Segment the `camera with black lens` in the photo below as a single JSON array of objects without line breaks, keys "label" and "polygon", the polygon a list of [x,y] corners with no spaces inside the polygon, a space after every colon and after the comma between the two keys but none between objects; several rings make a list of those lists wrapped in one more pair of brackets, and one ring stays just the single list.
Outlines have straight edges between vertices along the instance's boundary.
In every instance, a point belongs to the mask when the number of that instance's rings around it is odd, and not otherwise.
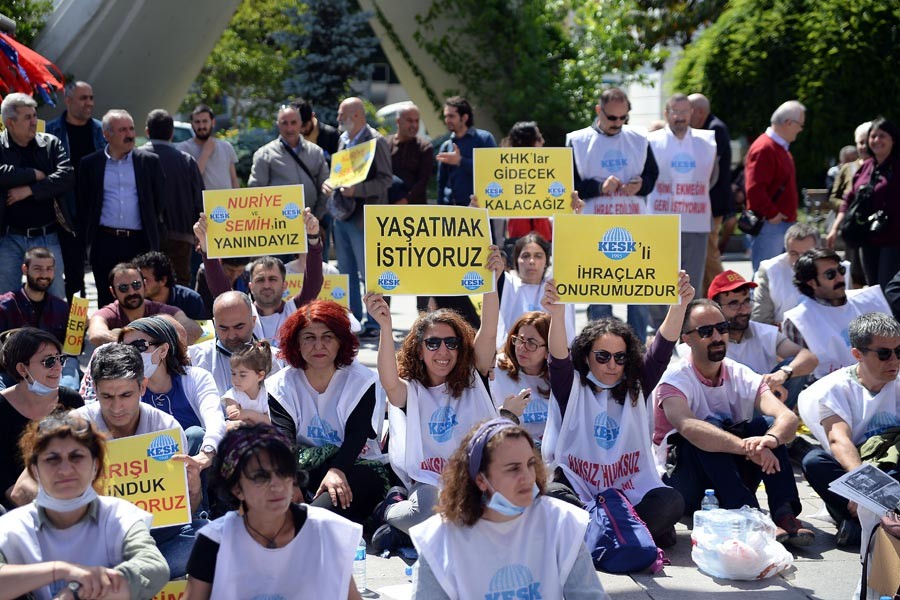
[{"label": "camera with black lens", "polygon": [[870,232],[874,234],[882,231],[888,223],[888,214],[883,210],[879,210],[868,217]]}]

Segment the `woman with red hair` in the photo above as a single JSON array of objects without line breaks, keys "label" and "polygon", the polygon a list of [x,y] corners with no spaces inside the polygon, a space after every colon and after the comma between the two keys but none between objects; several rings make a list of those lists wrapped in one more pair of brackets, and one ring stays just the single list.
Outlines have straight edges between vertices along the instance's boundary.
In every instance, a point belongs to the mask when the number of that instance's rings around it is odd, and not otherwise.
[{"label": "woman with red hair", "polygon": [[347,311],[335,302],[316,300],[299,309],[286,320],[279,333],[280,356],[290,365],[266,379],[272,423],[295,441],[301,467],[309,473],[309,479],[303,491],[310,505],[328,509],[362,524],[389,487],[389,475],[385,465],[371,456],[378,445],[366,443],[376,436],[371,423],[376,400],[376,374],[356,359],[359,343],[352,332]]}]

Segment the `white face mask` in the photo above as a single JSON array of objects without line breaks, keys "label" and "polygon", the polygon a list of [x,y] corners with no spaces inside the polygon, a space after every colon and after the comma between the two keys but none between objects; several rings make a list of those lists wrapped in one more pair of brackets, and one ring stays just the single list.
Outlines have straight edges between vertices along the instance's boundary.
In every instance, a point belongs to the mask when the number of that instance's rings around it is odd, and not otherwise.
[{"label": "white face mask", "polygon": [[48,396],[58,392],[58,387],[49,387],[36,380],[26,368],[26,376],[25,378],[28,385],[28,390],[33,393],[43,396]]},{"label": "white face mask", "polygon": [[143,362],[144,370],[144,375],[147,379],[151,378],[156,371],[159,365],[152,362],[152,357],[156,350],[141,353],[141,357]]},{"label": "white face mask", "polygon": [[[36,476],[38,484],[38,491],[35,502],[39,507],[58,512],[72,512],[88,504],[98,497],[96,491],[90,483],[82,494],[74,498],[66,499],[59,499],[49,495],[40,483],[39,477]],[[92,479],[97,474],[97,463],[95,459],[94,463]]]},{"label": "white face mask", "polygon": [[606,384],[602,382],[589,370],[586,377],[589,381],[598,387],[602,389],[611,389],[618,385],[622,380],[621,378],[612,384]]}]

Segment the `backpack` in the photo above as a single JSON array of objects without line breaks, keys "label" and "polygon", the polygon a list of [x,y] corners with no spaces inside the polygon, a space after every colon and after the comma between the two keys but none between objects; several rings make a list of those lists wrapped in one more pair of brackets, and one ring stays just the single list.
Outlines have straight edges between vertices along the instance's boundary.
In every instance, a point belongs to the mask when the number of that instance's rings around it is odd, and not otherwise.
[{"label": "backpack", "polygon": [[585,535],[585,542],[591,554],[596,569],[615,574],[625,574],[639,572],[649,568],[655,573],[662,569],[665,558],[664,552],[657,547],[646,525],[637,514],[631,504],[622,492],[613,488],[598,493],[596,498],[585,507],[591,516]]}]

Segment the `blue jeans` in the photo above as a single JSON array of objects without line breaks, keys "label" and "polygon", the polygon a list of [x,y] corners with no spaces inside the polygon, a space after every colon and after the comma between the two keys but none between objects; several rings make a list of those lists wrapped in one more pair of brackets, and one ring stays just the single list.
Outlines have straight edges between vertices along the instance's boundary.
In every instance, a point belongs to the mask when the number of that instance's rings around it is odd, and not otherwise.
[{"label": "blue jeans", "polygon": [[[365,280],[365,254],[364,233],[355,221],[342,221],[334,218],[333,227],[335,249],[340,273],[349,275],[348,289],[350,309],[354,316],[362,323],[363,319],[363,310],[360,289],[360,282]],[[363,327],[378,327],[372,319]]]},{"label": "blue jeans", "polygon": [[[649,320],[649,305],[627,305],[627,323],[635,332],[642,343],[646,337]],[[587,315],[589,320],[595,320],[601,318],[613,316],[612,309],[612,305],[606,304],[590,304],[587,309]]]},{"label": "blue jeans", "polygon": [[22,274],[20,266],[24,263],[24,256],[26,251],[35,247],[44,247],[51,251],[55,258],[55,271],[54,278],[48,292],[52,295],[62,299],[66,298],[63,275],[64,271],[64,264],[62,250],[58,235],[54,232],[41,236],[29,237],[9,234],[0,236],[0,294],[17,290],[22,287]]},{"label": "blue jeans", "polygon": [[787,230],[794,223],[790,222],[782,222],[775,225],[765,221],[758,235],[753,238],[751,245],[751,252],[752,266],[754,273],[758,270],[760,262],[778,255],[784,252],[784,237]]},{"label": "blue jeans", "polygon": [[157,546],[168,564],[170,571],[170,580],[186,576],[186,567],[199,529],[206,525],[209,521],[204,518],[194,518],[190,524],[169,526],[152,529],[150,534],[156,542]]}]

